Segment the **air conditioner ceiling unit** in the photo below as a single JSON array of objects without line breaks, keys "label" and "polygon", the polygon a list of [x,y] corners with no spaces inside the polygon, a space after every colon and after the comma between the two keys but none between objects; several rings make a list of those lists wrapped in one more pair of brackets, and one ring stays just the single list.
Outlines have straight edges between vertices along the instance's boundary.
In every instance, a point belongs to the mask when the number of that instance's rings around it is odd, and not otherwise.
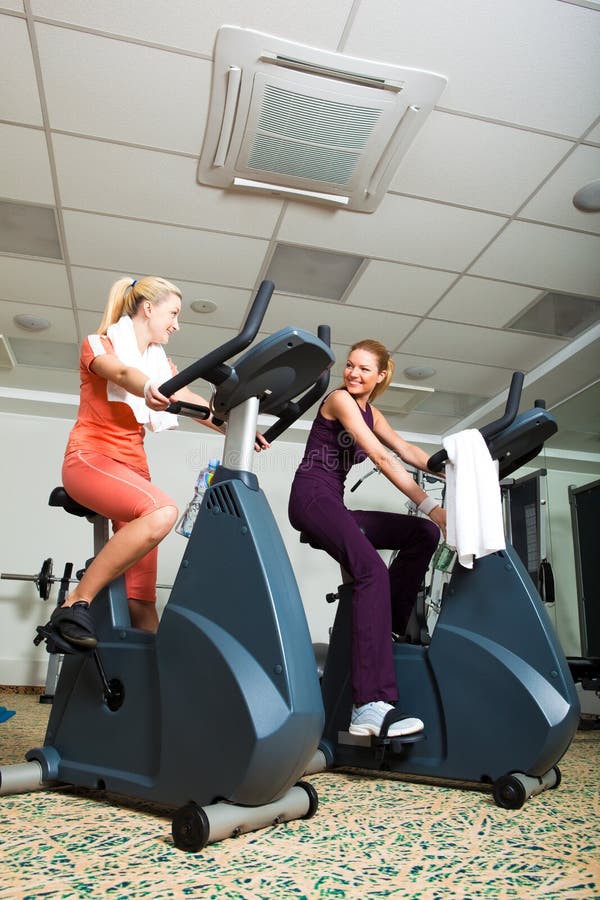
[{"label": "air conditioner ceiling unit", "polygon": [[373,212],[379,204],[403,156],[438,99],[447,81],[444,76],[426,71],[359,59],[302,45],[243,28],[225,26],[218,30],[215,46],[211,100],[205,137],[198,169],[198,182],[220,188],[264,191],[296,199],[311,200],[354,211]]}]

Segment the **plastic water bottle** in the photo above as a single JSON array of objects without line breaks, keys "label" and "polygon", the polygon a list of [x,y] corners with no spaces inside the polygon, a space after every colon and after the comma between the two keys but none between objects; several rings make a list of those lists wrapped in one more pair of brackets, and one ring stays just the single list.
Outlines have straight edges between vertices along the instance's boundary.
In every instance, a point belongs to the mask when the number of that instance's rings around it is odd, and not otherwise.
[{"label": "plastic water bottle", "polygon": [[199,511],[201,507],[204,495],[212,480],[214,474],[220,462],[218,459],[209,459],[208,466],[200,471],[197,477],[193,496],[176,527],[176,532],[185,537],[189,538],[191,534]]}]

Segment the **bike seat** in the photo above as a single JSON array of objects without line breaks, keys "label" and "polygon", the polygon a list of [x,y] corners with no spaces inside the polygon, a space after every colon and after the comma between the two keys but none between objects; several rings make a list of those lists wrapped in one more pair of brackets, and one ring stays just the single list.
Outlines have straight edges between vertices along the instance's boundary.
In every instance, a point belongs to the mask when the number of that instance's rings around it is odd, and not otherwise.
[{"label": "bike seat", "polygon": [[58,486],[51,491],[48,503],[50,506],[63,508],[68,513],[81,517],[92,517],[97,515],[97,513],[81,505],[71,498],[63,486]]},{"label": "bike seat", "polygon": [[299,539],[301,543],[308,544],[314,549],[323,550],[324,548],[313,539],[310,539],[304,532],[300,532],[300,537]]}]

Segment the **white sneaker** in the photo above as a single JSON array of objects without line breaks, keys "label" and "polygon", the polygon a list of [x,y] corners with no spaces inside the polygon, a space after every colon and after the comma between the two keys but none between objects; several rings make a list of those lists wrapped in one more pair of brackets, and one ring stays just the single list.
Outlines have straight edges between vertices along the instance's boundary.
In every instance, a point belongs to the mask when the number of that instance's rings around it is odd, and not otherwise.
[{"label": "white sneaker", "polygon": [[375,701],[359,706],[353,706],[349,731],[352,735],[366,735],[379,736],[386,715],[391,711],[395,711],[399,717],[389,725],[387,735],[392,738],[411,735],[424,730],[424,723],[419,718],[401,715],[392,704],[382,701]]}]

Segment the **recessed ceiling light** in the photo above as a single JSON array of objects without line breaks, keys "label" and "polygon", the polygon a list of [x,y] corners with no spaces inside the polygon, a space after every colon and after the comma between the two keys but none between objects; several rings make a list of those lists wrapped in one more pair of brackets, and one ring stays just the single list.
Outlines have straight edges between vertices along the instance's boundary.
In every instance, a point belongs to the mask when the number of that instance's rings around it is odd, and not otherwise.
[{"label": "recessed ceiling light", "polygon": [[426,366],[412,366],[404,369],[404,375],[412,380],[424,380],[436,374],[436,369]]},{"label": "recessed ceiling light", "polygon": [[204,314],[213,312],[217,309],[217,305],[213,301],[207,300],[196,300],[189,305],[194,312]]},{"label": "recessed ceiling light", "polygon": [[25,330],[38,332],[50,328],[51,322],[47,319],[40,316],[29,314],[20,314],[13,317],[14,323]]},{"label": "recessed ceiling light", "polygon": [[573,205],[582,212],[596,212],[600,211],[600,180],[595,180],[583,186],[577,191],[573,197]]}]

